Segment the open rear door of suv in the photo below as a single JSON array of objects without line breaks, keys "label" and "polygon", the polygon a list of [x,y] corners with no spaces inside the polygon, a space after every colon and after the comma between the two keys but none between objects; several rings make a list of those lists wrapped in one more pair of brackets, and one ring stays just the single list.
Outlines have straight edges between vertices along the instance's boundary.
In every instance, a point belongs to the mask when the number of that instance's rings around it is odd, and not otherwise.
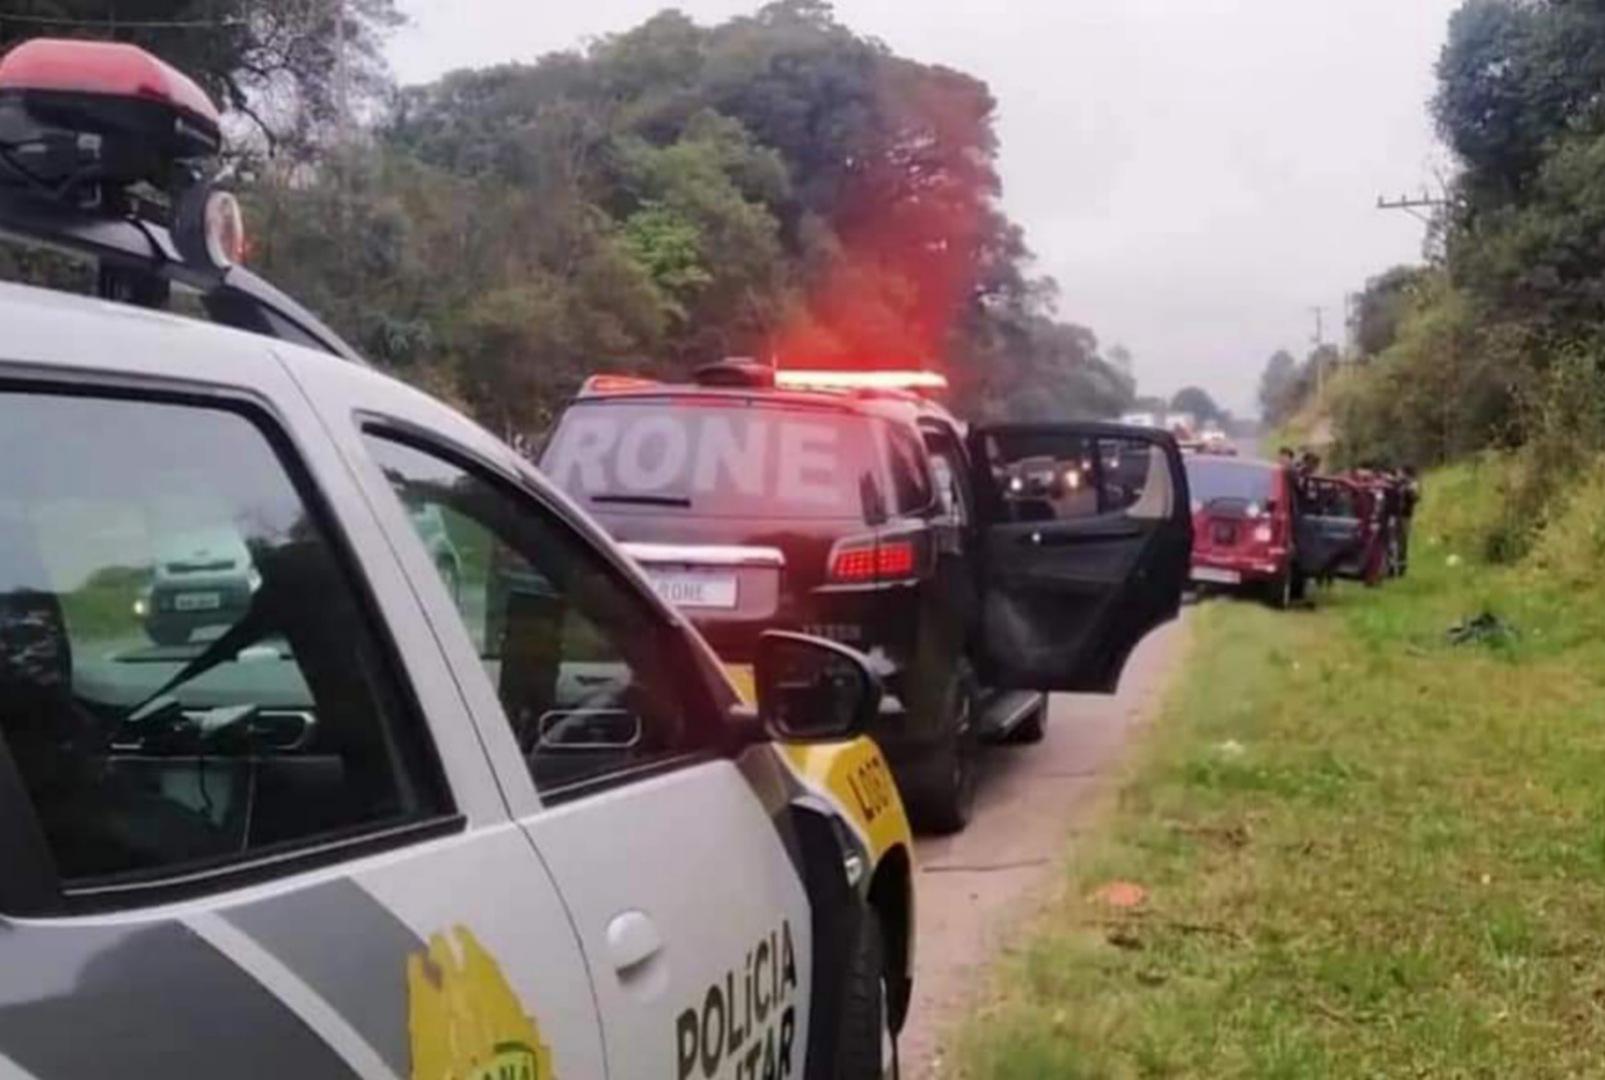
[{"label": "open rear door of suv", "polygon": [[982,495],[982,643],[986,681],[1000,688],[1113,693],[1130,652],[1151,629],[1177,615],[1189,568],[1192,526],[1186,475],[1175,439],[1157,430],[1096,423],[999,425],[974,429],[970,437],[977,489]]},{"label": "open rear door of suv", "polygon": [[1358,577],[1363,561],[1367,524],[1363,493],[1350,481],[1328,477],[1308,477],[1303,481],[1296,527],[1295,546],[1300,569],[1312,578],[1319,579],[1332,576]]}]

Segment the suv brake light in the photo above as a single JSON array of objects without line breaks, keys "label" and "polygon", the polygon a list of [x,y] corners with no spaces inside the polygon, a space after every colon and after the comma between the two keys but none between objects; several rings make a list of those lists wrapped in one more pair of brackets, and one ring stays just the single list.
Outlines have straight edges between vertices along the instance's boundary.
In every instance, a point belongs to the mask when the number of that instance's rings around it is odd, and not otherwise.
[{"label": "suv brake light", "polygon": [[910,580],[919,577],[922,569],[924,544],[920,535],[907,535],[887,538],[872,536],[850,538],[837,543],[829,555],[828,581],[833,584],[879,584]]}]

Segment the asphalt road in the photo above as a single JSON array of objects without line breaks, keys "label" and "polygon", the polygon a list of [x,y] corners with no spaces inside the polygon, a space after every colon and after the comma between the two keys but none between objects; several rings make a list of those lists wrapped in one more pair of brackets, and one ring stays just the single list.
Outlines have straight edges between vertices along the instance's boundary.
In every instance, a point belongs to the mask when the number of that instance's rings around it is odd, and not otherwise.
[{"label": "asphalt road", "polygon": [[917,1080],[943,1075],[944,1039],[952,1036],[984,986],[987,964],[1027,923],[1058,882],[1067,843],[1086,824],[1100,793],[1114,774],[1133,731],[1153,716],[1182,654],[1187,631],[1185,616],[1148,637],[1133,656],[1117,696],[1056,695],[1052,701],[1046,738],[1035,746],[989,748],[983,758],[976,816],[967,830],[958,836],[918,842],[917,919],[915,1001],[901,1043],[904,1076]]}]

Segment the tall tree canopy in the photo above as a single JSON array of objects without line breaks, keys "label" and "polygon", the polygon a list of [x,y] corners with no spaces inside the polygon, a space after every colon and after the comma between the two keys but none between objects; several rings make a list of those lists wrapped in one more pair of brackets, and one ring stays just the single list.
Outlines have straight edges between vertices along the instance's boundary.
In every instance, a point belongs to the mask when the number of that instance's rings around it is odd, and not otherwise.
[{"label": "tall tree canopy", "polygon": [[1296,388],[1299,376],[1298,363],[1291,353],[1285,350],[1278,350],[1269,358],[1261,376],[1258,392],[1258,399],[1264,421],[1272,425],[1282,422],[1296,407]]},{"label": "tall tree canopy", "polygon": [[1222,423],[1230,417],[1218,404],[1208,392],[1198,386],[1187,386],[1178,391],[1172,398],[1169,406],[1171,411],[1189,413],[1201,424]]},{"label": "tall tree canopy", "polygon": [[[375,359],[460,400],[498,429],[538,428],[587,372],[608,368],[674,375],[721,356],[748,355],[816,365],[936,367],[950,375],[959,407],[976,414],[1091,415],[1118,412],[1132,396],[1131,378],[1104,363],[1092,332],[1057,319],[1053,283],[1033,276],[1024,236],[1000,209],[994,100],[984,83],[957,71],[907,59],[841,25],[822,0],[785,0],[707,28],[672,9],[579,51],[464,72],[388,95],[385,115],[358,141],[317,139],[336,102],[331,49],[343,32],[377,99],[384,78],[376,43],[395,14],[392,0],[307,5],[303,0],[148,0],[151,17],[214,18],[204,32],[164,40],[157,29],[115,31],[163,52],[276,133],[275,93],[288,92],[294,132],[307,133],[315,154],[292,169],[266,168],[250,195],[260,268],[309,301]],[[92,0],[30,0],[26,7],[103,15]]]}]

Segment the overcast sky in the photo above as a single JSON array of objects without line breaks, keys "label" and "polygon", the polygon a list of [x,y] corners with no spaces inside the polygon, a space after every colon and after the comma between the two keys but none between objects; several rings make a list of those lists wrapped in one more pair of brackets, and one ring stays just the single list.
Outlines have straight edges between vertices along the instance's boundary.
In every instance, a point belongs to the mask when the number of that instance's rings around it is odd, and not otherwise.
[{"label": "overcast sky", "polygon": [[[1457,0],[836,0],[840,20],[911,58],[955,66],[987,81],[997,98],[1005,209],[1024,226],[1041,270],[1061,282],[1061,315],[1094,328],[1105,346],[1121,342],[1134,353],[1142,391],[1163,394],[1197,382],[1238,412],[1251,414],[1259,371],[1275,348],[1307,352],[1314,332],[1313,306],[1325,307],[1328,340],[1341,336],[1344,298],[1370,275],[1420,255],[1423,227],[1407,214],[1374,210],[1376,195],[1418,191],[1446,166],[1427,114],[1433,65]],[[413,22],[395,38],[390,58],[404,82],[428,80],[454,68],[534,57],[637,24],[663,6],[677,6],[705,24],[757,8],[757,0],[582,0],[398,0]]]}]

